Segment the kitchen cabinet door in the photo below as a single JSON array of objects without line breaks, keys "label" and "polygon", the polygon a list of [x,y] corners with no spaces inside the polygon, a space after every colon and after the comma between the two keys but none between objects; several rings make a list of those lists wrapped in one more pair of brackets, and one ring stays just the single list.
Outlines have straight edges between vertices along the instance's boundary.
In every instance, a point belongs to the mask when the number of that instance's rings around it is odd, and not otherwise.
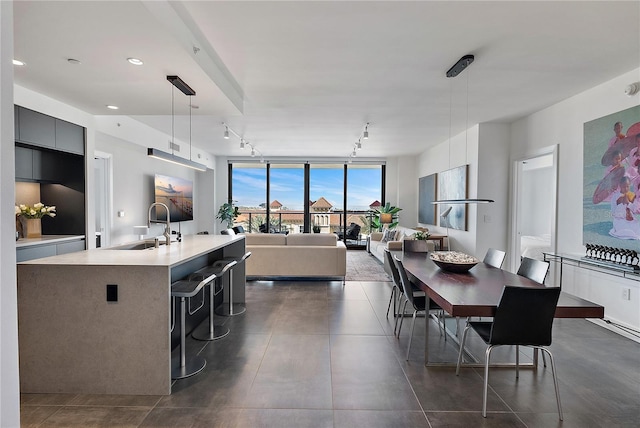
[{"label": "kitchen cabinet door", "polygon": [[56,148],[59,150],[84,155],[84,128],[80,126],[58,119],[56,119],[55,124],[56,124],[55,131]]},{"label": "kitchen cabinet door", "polygon": [[20,108],[18,117],[19,141],[34,145],[51,148],[55,148],[55,118],[24,108]]},{"label": "kitchen cabinet door", "polygon": [[33,150],[28,148],[15,146],[15,175],[16,179],[33,180]]}]

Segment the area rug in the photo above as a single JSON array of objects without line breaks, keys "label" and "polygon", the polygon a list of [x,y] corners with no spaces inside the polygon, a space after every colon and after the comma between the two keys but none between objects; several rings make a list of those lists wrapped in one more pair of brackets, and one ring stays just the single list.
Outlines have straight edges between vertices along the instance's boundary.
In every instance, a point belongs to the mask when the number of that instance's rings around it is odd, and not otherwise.
[{"label": "area rug", "polygon": [[385,272],[382,263],[368,252],[360,250],[347,250],[347,263],[346,281],[390,281],[390,279]]}]

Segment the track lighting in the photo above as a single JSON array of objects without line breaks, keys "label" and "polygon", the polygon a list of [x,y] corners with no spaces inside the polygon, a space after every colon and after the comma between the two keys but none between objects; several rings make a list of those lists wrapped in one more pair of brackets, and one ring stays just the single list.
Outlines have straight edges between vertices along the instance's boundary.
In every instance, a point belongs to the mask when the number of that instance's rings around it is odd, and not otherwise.
[{"label": "track lighting", "polygon": [[255,157],[256,153],[260,155],[261,159],[260,160],[261,163],[264,163],[264,159],[262,153],[254,147],[254,145],[245,139],[231,128],[224,122],[221,123],[225,127],[224,136],[225,139],[229,139],[229,134],[233,134],[233,135],[241,140],[239,145],[240,149],[244,149],[247,145],[251,150],[251,154],[250,152],[251,157]]},{"label": "track lighting", "polygon": [[[362,149],[362,142],[363,138],[365,140],[369,138],[368,127],[370,124],[368,121],[365,125],[364,130],[360,135],[358,139],[354,144],[352,153],[348,156],[351,158],[356,156],[356,151]],[[349,159],[349,163],[351,163],[351,159]]]}]

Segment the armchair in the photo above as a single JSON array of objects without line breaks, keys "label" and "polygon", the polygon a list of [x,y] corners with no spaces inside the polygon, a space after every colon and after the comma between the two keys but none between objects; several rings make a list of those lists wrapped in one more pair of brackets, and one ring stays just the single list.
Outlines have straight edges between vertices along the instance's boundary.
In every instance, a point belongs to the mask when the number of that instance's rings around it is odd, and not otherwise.
[{"label": "armchair", "polygon": [[359,238],[360,233],[361,229],[361,226],[355,223],[350,223],[346,230],[346,234],[341,231],[337,232],[338,238],[338,239],[342,240],[345,239],[358,240]]}]

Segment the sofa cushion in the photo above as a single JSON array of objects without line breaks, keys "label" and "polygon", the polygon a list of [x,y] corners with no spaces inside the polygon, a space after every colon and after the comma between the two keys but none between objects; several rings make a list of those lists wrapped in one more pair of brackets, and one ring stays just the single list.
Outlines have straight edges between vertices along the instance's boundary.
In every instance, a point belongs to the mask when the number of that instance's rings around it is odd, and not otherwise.
[{"label": "sofa cushion", "polygon": [[286,235],[280,234],[273,234],[253,233],[249,233],[245,235],[246,242],[245,240],[246,245],[286,245]]},{"label": "sofa cushion", "polygon": [[286,236],[286,241],[287,245],[306,246],[336,246],[337,242],[337,237],[335,234],[323,233],[300,233],[298,234],[290,234]]}]

